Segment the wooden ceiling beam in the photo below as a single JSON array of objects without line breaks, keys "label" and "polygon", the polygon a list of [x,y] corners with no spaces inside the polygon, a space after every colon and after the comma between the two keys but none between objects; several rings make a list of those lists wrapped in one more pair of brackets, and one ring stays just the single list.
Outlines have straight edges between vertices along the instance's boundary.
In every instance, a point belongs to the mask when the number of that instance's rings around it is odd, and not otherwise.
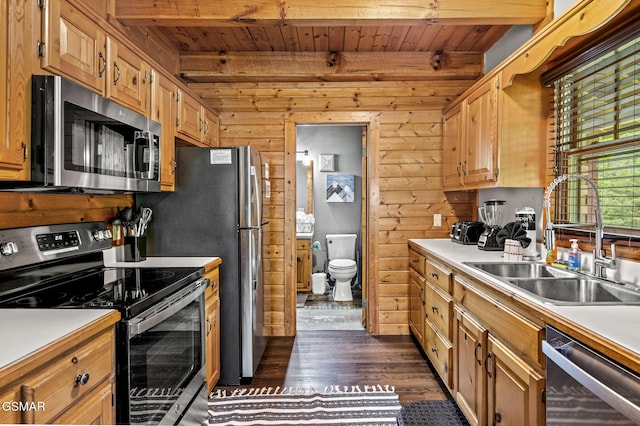
[{"label": "wooden ceiling beam", "polygon": [[436,22],[448,24],[497,25],[534,24],[544,19],[547,12],[547,0],[495,0],[491,1],[465,0],[393,0],[385,2],[373,2],[369,0],[222,0],[218,1],[204,0],[114,0],[116,18],[127,25],[148,26],[233,26],[237,25],[318,26],[416,25]]},{"label": "wooden ceiling beam", "polygon": [[301,81],[377,81],[466,79],[471,80],[479,78],[482,74],[483,56],[481,52],[457,52],[425,51],[423,52],[220,52],[185,52],[180,55],[180,67],[181,77],[190,82],[234,82]]}]

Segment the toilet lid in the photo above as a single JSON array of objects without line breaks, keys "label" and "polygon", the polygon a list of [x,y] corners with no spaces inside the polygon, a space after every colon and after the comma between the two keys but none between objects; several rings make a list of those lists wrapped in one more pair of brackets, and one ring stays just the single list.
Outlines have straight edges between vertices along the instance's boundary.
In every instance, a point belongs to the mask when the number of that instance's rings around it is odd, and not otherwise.
[{"label": "toilet lid", "polygon": [[330,261],[329,266],[335,269],[346,269],[354,267],[357,263],[353,260],[349,259],[335,259]]}]

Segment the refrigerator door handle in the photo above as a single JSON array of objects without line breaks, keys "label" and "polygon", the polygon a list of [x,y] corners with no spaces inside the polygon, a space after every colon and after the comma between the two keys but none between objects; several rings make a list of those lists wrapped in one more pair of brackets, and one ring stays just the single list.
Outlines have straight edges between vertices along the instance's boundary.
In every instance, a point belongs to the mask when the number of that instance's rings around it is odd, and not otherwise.
[{"label": "refrigerator door handle", "polygon": [[[252,195],[254,199],[256,215],[255,222],[259,227],[262,220],[262,215],[261,190],[260,184],[258,180],[258,172],[252,172],[254,190],[252,191]],[[258,167],[262,167],[259,164]]]}]

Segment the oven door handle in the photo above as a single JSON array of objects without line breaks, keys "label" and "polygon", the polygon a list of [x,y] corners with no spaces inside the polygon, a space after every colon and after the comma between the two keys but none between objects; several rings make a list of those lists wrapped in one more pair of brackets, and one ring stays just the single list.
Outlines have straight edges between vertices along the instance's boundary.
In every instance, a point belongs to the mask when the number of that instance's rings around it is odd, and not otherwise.
[{"label": "oven door handle", "polygon": [[613,408],[630,419],[640,419],[640,407],[635,405],[634,403],[618,393],[600,381],[580,366],[563,355],[547,342],[542,340],[542,350],[549,360],[553,361],[556,365],[564,371],[571,377]]},{"label": "oven door handle", "polygon": [[173,315],[194,301],[203,294],[206,288],[206,282],[205,285],[199,285],[196,289],[189,292],[183,297],[159,311],[148,316],[146,316],[138,320],[132,319],[129,324],[129,334],[131,338],[142,333],[152,328]]}]

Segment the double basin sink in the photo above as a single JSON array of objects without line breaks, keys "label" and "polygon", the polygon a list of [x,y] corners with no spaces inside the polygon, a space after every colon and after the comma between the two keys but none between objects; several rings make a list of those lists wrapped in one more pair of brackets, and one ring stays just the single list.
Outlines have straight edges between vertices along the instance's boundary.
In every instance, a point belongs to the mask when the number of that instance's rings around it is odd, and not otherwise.
[{"label": "double basin sink", "polygon": [[465,264],[492,276],[509,285],[525,291],[544,303],[559,305],[627,304],[634,305],[640,305],[640,288],[629,284],[620,284],[598,279],[574,272],[560,269],[541,263],[513,263],[503,262],[487,263],[465,262]]}]

